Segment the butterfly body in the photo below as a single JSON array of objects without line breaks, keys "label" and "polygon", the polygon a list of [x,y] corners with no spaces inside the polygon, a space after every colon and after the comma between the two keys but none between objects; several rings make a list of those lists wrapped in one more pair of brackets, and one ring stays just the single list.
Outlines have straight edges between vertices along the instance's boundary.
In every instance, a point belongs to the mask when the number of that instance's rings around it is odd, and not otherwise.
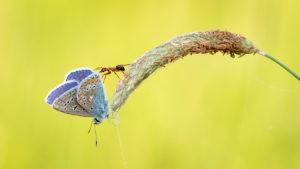
[{"label": "butterfly body", "polygon": [[70,71],[66,76],[64,82],[49,92],[46,98],[46,102],[52,106],[55,109],[61,112],[69,114],[87,117],[94,117],[94,123],[98,124],[102,122],[104,118],[108,118],[109,114],[109,104],[105,90],[105,88],[101,78],[98,72],[94,72],[91,68],[80,68]]}]

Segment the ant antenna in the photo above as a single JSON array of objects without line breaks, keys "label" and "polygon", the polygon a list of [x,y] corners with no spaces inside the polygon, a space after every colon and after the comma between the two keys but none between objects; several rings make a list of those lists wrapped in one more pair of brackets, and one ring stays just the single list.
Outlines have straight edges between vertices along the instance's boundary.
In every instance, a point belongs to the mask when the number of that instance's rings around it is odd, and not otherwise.
[{"label": "ant antenna", "polygon": [[119,64],[123,66],[128,66],[132,64]]},{"label": "ant antenna", "polygon": [[93,70],[95,71],[100,70],[104,67],[98,67]]}]

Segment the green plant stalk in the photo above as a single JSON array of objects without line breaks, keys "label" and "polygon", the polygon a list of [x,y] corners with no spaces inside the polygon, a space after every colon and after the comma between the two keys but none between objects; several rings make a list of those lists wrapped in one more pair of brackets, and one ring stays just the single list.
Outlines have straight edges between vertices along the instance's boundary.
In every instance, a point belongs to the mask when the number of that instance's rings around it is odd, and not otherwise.
[{"label": "green plant stalk", "polygon": [[225,31],[217,31],[213,30],[211,31],[201,31],[184,34],[180,36],[175,37],[168,41],[162,44],[147,52],[143,55],[134,61],[127,69],[124,73],[123,78],[118,82],[117,86],[111,106],[112,114],[112,118],[117,117],[116,113],[125,102],[129,96],[141,83],[144,80],[156,70],[161,67],[163,67],[167,64],[172,62],[189,54],[196,54],[200,53],[205,54],[205,53],[214,54],[217,52],[221,52],[224,54],[228,54],[234,58],[236,54],[240,57],[246,54],[252,54],[259,53],[273,60],[292,74],[299,80],[299,76],[298,76],[293,72],[281,63],[272,57],[261,51],[251,42],[244,37],[240,35]]},{"label": "green plant stalk", "polygon": [[263,51],[259,51],[258,53],[270,59],[276,63],[287,71],[292,75],[298,80],[300,81],[300,77],[294,72],[289,68],[278,60],[268,54]]}]

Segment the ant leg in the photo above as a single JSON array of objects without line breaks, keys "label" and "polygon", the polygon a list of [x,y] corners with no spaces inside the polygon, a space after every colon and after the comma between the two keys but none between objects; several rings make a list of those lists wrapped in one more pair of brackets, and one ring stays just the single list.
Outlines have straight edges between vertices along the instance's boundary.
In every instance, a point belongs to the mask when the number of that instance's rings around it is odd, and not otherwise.
[{"label": "ant leg", "polygon": [[104,73],[103,78],[104,76],[103,80],[103,84],[105,82],[106,76]]},{"label": "ant leg", "polygon": [[120,80],[120,78],[116,72],[114,71],[112,72],[115,74]]},{"label": "ant leg", "polygon": [[103,78],[103,84],[105,80],[107,75],[111,74],[111,71],[109,71],[105,73],[101,76],[105,78]]}]

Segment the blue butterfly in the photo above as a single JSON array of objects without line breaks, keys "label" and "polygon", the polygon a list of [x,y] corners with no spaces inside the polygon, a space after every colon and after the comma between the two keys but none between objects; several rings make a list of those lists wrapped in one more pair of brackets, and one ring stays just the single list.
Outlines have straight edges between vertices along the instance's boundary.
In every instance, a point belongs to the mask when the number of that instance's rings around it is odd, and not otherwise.
[{"label": "blue butterfly", "polygon": [[89,68],[80,68],[72,70],[66,74],[64,82],[49,92],[45,99],[47,103],[57,110],[64,113],[81,116],[88,117],[94,117],[94,124],[100,124],[104,118],[109,118],[109,104],[106,93],[105,88],[100,75],[98,72],[96,72]]}]

